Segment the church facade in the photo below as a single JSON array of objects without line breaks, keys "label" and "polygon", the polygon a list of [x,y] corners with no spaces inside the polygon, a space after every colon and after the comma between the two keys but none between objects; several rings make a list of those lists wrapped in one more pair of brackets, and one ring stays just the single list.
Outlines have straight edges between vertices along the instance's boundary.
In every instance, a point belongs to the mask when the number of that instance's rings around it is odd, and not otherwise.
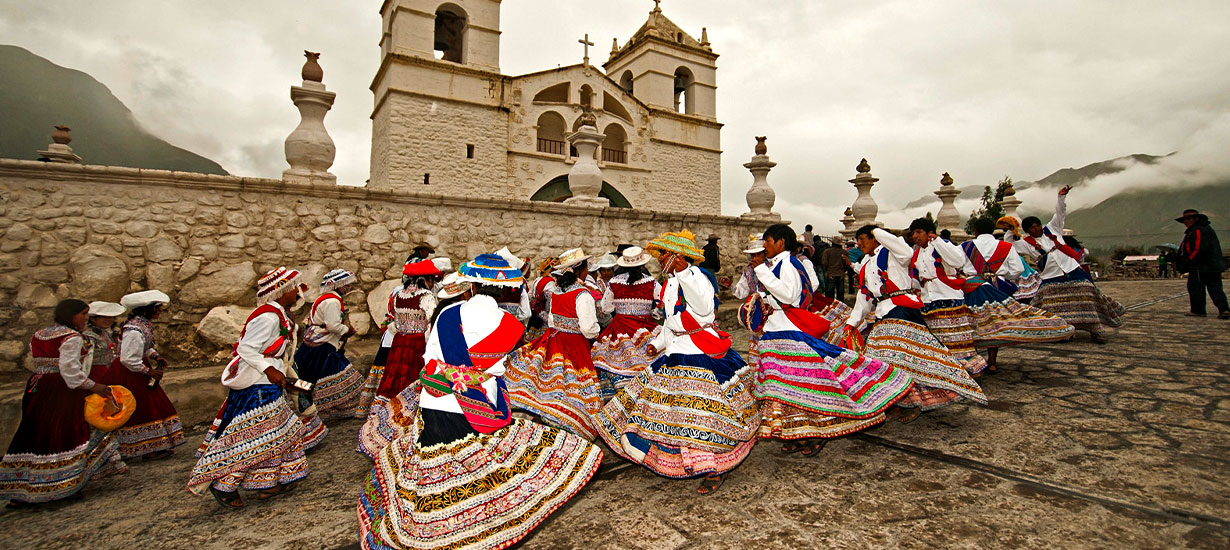
[{"label": "church facade", "polygon": [[720,124],[716,117],[716,59],[704,31],[697,41],[654,8],[645,24],[622,46],[615,43],[602,70],[588,62],[517,76],[502,75],[499,68],[499,0],[386,0],[382,7],[381,64],[371,86],[375,96],[370,187],[466,197],[552,201],[568,199],[567,174],[577,155],[566,137],[578,128],[583,111],[592,110],[605,137],[594,156],[603,172],[603,195],[616,207],[719,215],[721,199],[720,160]]}]

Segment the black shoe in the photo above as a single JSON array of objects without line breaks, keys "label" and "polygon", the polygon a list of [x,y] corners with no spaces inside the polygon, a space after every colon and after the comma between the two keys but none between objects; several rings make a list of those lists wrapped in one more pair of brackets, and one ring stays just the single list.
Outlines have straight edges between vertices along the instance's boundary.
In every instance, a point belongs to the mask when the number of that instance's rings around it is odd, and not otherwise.
[{"label": "black shoe", "polygon": [[1219,312],[1218,319],[1225,320],[1230,320],[1230,311],[1224,311],[1220,313]]}]

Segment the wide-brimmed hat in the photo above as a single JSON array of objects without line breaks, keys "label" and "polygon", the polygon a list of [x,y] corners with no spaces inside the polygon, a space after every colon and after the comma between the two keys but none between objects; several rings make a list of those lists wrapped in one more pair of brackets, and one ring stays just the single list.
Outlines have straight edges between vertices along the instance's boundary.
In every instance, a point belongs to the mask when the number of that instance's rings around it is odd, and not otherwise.
[{"label": "wide-brimmed hat", "polygon": [[540,272],[545,272],[550,270],[554,268],[559,262],[559,257],[550,256],[545,258],[539,263],[538,268]]},{"label": "wide-brimmed hat", "polygon": [[355,276],[350,272],[343,269],[336,269],[327,273],[322,277],[321,288],[326,291],[331,291],[351,284],[355,282]]},{"label": "wide-brimmed hat", "polygon": [[435,253],[435,250],[433,246],[425,242],[420,242],[411,250],[415,250],[426,249],[431,253]]},{"label": "wide-brimmed hat", "polygon": [[461,281],[487,285],[510,287],[520,287],[523,282],[523,275],[519,268],[513,268],[506,259],[496,254],[481,254],[472,260],[462,263],[457,272],[460,276]]},{"label": "wide-brimmed hat", "polygon": [[707,238],[707,242],[710,242],[720,240],[721,237],[719,235],[711,233]]},{"label": "wide-brimmed hat", "polygon": [[89,304],[88,316],[107,317],[116,317],[128,311],[123,305],[116,303],[101,301],[94,301]]},{"label": "wide-brimmed hat", "polygon": [[450,299],[459,296],[472,288],[471,282],[461,280],[462,276],[459,273],[455,272],[445,276],[441,283],[440,288],[437,293],[437,297],[441,299]]},{"label": "wide-brimmed hat", "polygon": [[168,304],[170,300],[169,296],[163,292],[158,290],[146,290],[125,295],[121,298],[120,303],[123,307],[130,310],[154,304]]},{"label": "wide-brimmed hat", "polygon": [[297,289],[302,292],[308,288],[300,282],[300,271],[279,267],[269,272],[260,278],[257,283],[257,305],[263,305],[268,304],[276,300],[292,290]]},{"label": "wide-brimmed hat", "polygon": [[616,266],[627,267],[633,267],[642,266],[648,263],[651,258],[641,247],[631,246],[623,251],[620,257],[616,261]]},{"label": "wide-brimmed hat", "polygon": [[[131,392],[123,386],[112,385],[111,388],[113,400],[91,393],[85,397],[84,418],[88,424],[104,432],[110,432],[124,426],[135,412],[137,406],[135,398]],[[119,410],[114,408],[115,403],[119,405]]]},{"label": "wide-brimmed hat", "polygon": [[703,253],[696,245],[695,235],[686,229],[678,232],[668,232],[652,240],[646,245],[645,250],[656,258],[665,253],[676,254],[698,261],[705,259]]},{"label": "wide-brimmed hat", "polygon": [[1186,218],[1191,217],[1195,217],[1199,220],[1202,219],[1207,220],[1208,216],[1194,209],[1186,209],[1180,217],[1175,218],[1175,221],[1182,223]]},{"label": "wide-brimmed hat", "polygon": [[591,265],[589,269],[592,273],[604,268],[613,268],[617,265],[617,261],[614,255],[610,254],[605,254],[598,258],[598,261]]},{"label": "wide-brimmed hat", "polygon": [[519,258],[513,254],[511,252],[507,246],[494,253],[504,259],[508,262],[508,265],[515,269],[520,270],[525,264],[525,260]]},{"label": "wide-brimmed hat", "polygon": [[764,242],[757,234],[749,234],[747,247],[743,251],[744,253],[751,254],[759,253],[765,251]]},{"label": "wide-brimmed hat", "polygon": [[403,268],[403,275],[412,277],[423,276],[442,276],[444,273],[437,265],[435,261],[425,259],[407,263]]},{"label": "wide-brimmed hat", "polygon": [[453,265],[450,257],[436,257],[429,260],[432,262],[441,273],[445,273],[453,271]]},{"label": "wide-brimmed hat", "polygon": [[838,235],[830,237],[830,241],[831,243],[837,245],[842,245],[844,242],[843,236]]},{"label": "wide-brimmed hat", "polygon": [[574,248],[566,251],[561,254],[557,265],[553,269],[554,272],[563,272],[589,259],[591,256],[585,254],[581,248]]}]

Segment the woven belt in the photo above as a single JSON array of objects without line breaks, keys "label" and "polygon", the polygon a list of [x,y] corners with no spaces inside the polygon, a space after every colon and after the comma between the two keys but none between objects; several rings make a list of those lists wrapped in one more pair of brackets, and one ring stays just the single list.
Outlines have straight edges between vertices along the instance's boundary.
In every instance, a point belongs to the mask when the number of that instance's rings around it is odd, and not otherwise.
[{"label": "woven belt", "polygon": [[618,301],[616,301],[614,307],[614,312],[621,315],[642,316],[649,316],[653,310],[652,304],[636,303],[622,304]]},{"label": "woven belt", "polygon": [[574,333],[581,334],[579,319],[575,318],[567,317],[555,314],[551,314],[551,320],[552,328],[561,332]]},{"label": "woven belt", "polygon": [[883,294],[881,299],[890,299],[899,296],[904,296],[908,295],[912,296],[916,296],[920,293],[914,289],[910,289],[908,290],[900,290],[887,293]]},{"label": "woven belt", "polygon": [[701,332],[707,329],[719,330],[719,323],[715,321],[710,323],[702,325],[694,329],[685,331],[676,331],[671,328],[671,332],[676,336],[690,336]]}]

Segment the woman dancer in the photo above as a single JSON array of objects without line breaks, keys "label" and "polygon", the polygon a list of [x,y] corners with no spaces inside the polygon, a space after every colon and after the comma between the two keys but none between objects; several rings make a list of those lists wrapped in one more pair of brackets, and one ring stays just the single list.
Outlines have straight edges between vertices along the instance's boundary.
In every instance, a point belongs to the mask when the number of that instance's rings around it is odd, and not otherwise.
[{"label": "woman dancer", "polygon": [[639,247],[631,247],[624,250],[620,258],[615,261],[616,268],[601,301],[605,308],[613,312],[611,322],[602,330],[592,348],[593,363],[598,372],[603,402],[607,401],[633,377],[646,368],[657,357],[649,355],[648,348],[651,342],[662,329],[654,320],[652,314],[659,305],[661,286],[644,267],[651,257]]}]

